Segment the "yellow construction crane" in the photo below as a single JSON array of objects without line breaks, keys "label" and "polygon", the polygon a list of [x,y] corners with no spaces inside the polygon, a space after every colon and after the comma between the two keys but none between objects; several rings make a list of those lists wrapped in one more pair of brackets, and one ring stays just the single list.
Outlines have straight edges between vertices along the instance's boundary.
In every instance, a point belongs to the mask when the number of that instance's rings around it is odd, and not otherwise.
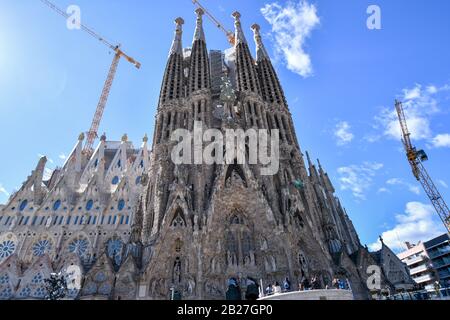
[{"label": "yellow construction crane", "polygon": [[410,138],[411,134],[408,129],[407,123],[402,103],[396,100],[395,105],[399,120],[402,132],[402,139],[406,152],[407,158],[411,166],[413,174],[417,180],[421,183],[427,195],[431,201],[435,209],[448,232],[450,233],[450,210],[424,166],[423,162],[429,160],[424,150],[417,150],[412,144]]},{"label": "yellow construction crane", "polygon": [[[120,45],[114,45],[98,34],[90,28],[83,24],[80,24],[80,28],[105,45],[115,53],[113,60],[108,73],[94,116],[91,126],[87,134],[87,140],[83,151],[87,154],[92,154],[94,141],[98,136],[98,129],[104,112],[111,88],[117,69],[121,57],[123,57],[138,69],[142,66],[140,63],[126,54],[120,49]],[[40,0],[46,5],[59,14],[67,19],[71,18],[67,13],[48,0]]]},{"label": "yellow construction crane", "polygon": [[231,31],[227,30],[222,23],[211,14],[198,0],[192,0],[193,4],[202,9],[211,21],[223,32],[224,32],[227,38],[229,43],[233,46],[234,46],[236,41],[235,36],[235,34]]}]

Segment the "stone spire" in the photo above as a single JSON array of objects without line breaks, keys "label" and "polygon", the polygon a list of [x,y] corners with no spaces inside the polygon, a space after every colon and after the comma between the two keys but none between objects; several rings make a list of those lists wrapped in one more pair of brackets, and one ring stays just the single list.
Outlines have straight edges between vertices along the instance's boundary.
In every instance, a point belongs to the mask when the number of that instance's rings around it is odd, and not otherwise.
[{"label": "stone spire", "polygon": [[205,41],[205,36],[203,26],[203,19],[202,17],[204,14],[205,13],[203,9],[199,8],[198,7],[195,11],[196,15],[197,13],[196,27],[193,40],[195,42],[196,40],[200,40]]},{"label": "stone spire", "polygon": [[259,81],[261,85],[261,92],[264,100],[270,103],[275,103],[279,105],[283,105],[287,108],[287,104],[284,93],[277,75],[270,60],[269,56],[262,41],[262,38],[260,32],[260,27],[258,24],[254,24],[252,27],[254,34],[254,38],[256,46],[257,68],[258,75]]},{"label": "stone spire", "polygon": [[159,104],[159,108],[165,103],[172,100],[182,98],[183,96],[183,89],[184,85],[183,80],[183,59],[182,36],[182,25],[184,24],[184,20],[182,18],[178,18],[175,20],[176,28],[175,35],[169,54],[169,56],[164,76],[161,91]]},{"label": "stone spire", "polygon": [[318,183],[319,181],[319,176],[315,166],[312,162],[310,156],[308,152],[306,152],[308,164],[309,168],[310,176],[313,182]]},{"label": "stone spire", "polygon": [[204,12],[200,7],[195,11],[197,15],[197,23],[195,31],[190,60],[189,76],[188,83],[188,94],[190,94],[203,89],[210,89],[210,69],[209,58],[205,40],[205,37],[202,24],[202,17]]},{"label": "stone spire", "polygon": [[258,81],[258,77],[255,64],[253,58],[251,54],[241,26],[240,18],[241,16],[239,12],[235,12],[231,15],[235,18],[235,36],[236,40],[235,44],[236,56],[236,82],[238,91],[245,92],[252,92],[260,95],[260,89]]},{"label": "stone spire", "polygon": [[236,11],[232,14],[232,18],[233,16],[235,20],[235,40],[236,40],[235,44],[236,46],[241,43],[243,43],[247,44],[247,42],[244,34],[242,28],[240,20],[241,14],[237,11]]},{"label": "stone spire", "polygon": [[169,57],[174,54],[182,54],[183,49],[182,46],[182,25],[184,24],[184,20],[180,17],[175,20],[176,27],[174,39],[169,53]]},{"label": "stone spire", "polygon": [[259,62],[264,59],[269,59],[269,55],[268,55],[262,40],[260,32],[260,26],[257,24],[253,24],[251,28],[253,30],[254,34],[254,38],[256,46],[256,60]]}]

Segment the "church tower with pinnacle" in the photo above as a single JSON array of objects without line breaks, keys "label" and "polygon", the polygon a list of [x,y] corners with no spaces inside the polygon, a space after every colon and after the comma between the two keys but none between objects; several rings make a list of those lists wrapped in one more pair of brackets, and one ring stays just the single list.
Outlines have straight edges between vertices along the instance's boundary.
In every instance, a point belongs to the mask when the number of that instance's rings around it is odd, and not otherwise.
[{"label": "church tower with pinnacle", "polygon": [[[203,10],[197,9],[196,27],[190,51],[182,48],[182,36],[184,19],[175,19],[176,30],[164,75],[158,107],[148,181],[136,215],[141,224],[137,226],[144,249],[143,259],[142,298],[167,299],[173,291],[184,299],[224,299],[227,288],[227,279],[236,278],[244,294],[248,277],[266,285],[277,281],[281,283],[287,276],[295,289],[302,278],[317,277],[323,289],[336,276],[348,278],[356,297],[367,298],[366,275],[360,272],[357,260],[363,249],[351,221],[334,193],[334,188],[327,174],[320,165],[318,169],[308,156],[306,168],[286,98],[276,72],[263,43],[259,25],[255,24],[251,27],[256,45],[256,60],[251,54],[238,11],[233,14],[235,25],[235,46],[224,54],[209,55],[203,25]],[[193,130],[196,121],[201,121],[203,129],[216,128],[224,133],[228,129],[261,129],[280,136],[279,169],[275,175],[265,176],[260,174],[261,165],[247,164],[193,163],[189,165],[175,165],[171,159],[171,152],[175,144],[170,138],[175,129]],[[221,81],[220,94],[213,93],[212,78]]]},{"label": "church tower with pinnacle", "polygon": [[[184,19],[177,17],[174,37],[162,82],[151,151],[147,134],[136,148],[125,133],[119,141],[109,140],[104,133],[92,154],[83,152],[84,134],[80,135],[62,167],[49,172],[43,156],[17,192],[13,192],[5,205],[0,205],[0,300],[42,300],[46,294],[45,281],[53,273],[62,274],[79,284],[67,292],[66,299],[105,300],[225,299],[229,282],[239,284],[243,298],[253,280],[263,287],[289,279],[294,291],[303,280],[317,279],[316,288],[327,288],[334,278],[347,279],[355,299],[366,299],[381,290],[368,284],[368,270],[379,270],[381,287],[394,292],[415,285],[405,266],[383,242],[381,251],[371,253],[361,245],[353,224],[336,195],[332,182],[320,163],[313,162],[307,152],[302,153],[282,86],[265,47],[257,23],[252,26],[256,48],[256,58],[251,54],[238,11],[233,14],[235,22],[235,46],[223,52],[218,50],[208,51],[203,25],[203,10],[197,8],[195,33],[189,48],[182,48]],[[250,161],[256,153],[261,157],[261,144],[256,152],[250,132],[263,132],[270,142],[270,159],[277,159],[277,169],[268,176],[265,161]],[[173,138],[181,130],[194,135],[191,161],[178,164],[173,155],[180,142]],[[228,138],[229,132],[245,134],[232,149],[217,143],[216,137]],[[198,159],[198,149],[204,155]]]}]

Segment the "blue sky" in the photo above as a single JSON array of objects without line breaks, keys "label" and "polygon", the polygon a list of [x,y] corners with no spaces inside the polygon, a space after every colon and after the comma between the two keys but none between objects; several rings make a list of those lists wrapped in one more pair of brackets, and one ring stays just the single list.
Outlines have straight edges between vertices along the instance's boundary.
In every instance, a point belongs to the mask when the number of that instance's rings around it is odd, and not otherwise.
[{"label": "blue sky", "polygon": [[[444,196],[450,201],[450,173],[448,169],[450,154],[450,58],[450,21],[446,15],[450,10],[450,2],[443,0],[411,0],[282,1],[262,0],[204,0],[203,3],[230,29],[234,28],[230,13],[239,9],[250,46],[254,49],[250,27],[255,21],[261,25],[265,44],[272,57],[287,96],[301,146],[315,158],[319,157],[334,182],[337,192],[359,232],[362,243],[376,248],[375,242],[380,234],[397,250],[402,249],[399,242],[425,240],[444,231],[419,184],[412,176],[399,142],[396,123],[392,113],[394,98],[405,99],[415,145],[426,150],[430,158],[426,166]],[[41,153],[50,157],[49,170],[61,164],[75,143],[79,133],[88,129],[113,55],[106,48],[81,31],[66,29],[66,21],[36,0],[0,0],[0,137],[1,160],[0,173],[0,203],[6,202],[8,195],[18,188],[35,166]],[[153,134],[154,118],[162,76],[174,29],[173,20],[178,16],[185,17],[184,46],[190,45],[195,22],[191,0],[154,1],[122,0],[81,0],[77,1],[53,0],[63,9],[74,3],[81,8],[82,22],[92,27],[107,38],[122,44],[125,51],[142,63],[142,69],[138,71],[126,62],[121,62],[100,129],[110,139],[118,141],[125,131],[138,146],[145,133]],[[227,49],[226,39],[209,21],[205,21],[205,31],[209,49]],[[369,30],[366,25],[368,5],[377,4],[381,10],[382,30]]]}]

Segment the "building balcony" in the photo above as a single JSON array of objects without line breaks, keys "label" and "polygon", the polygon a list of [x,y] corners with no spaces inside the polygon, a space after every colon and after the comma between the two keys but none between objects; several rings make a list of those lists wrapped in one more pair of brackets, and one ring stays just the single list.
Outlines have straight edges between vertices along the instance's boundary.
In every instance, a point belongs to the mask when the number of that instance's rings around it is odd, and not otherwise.
[{"label": "building balcony", "polygon": [[419,273],[424,272],[428,270],[429,270],[426,264],[423,264],[419,266],[414,268],[410,269],[410,272],[411,276],[412,276]]},{"label": "building balcony", "polygon": [[425,257],[421,255],[422,256],[418,256],[410,259],[406,259],[402,262],[405,262],[407,265],[408,266],[419,263],[425,260]]},{"label": "building balcony", "polygon": [[426,282],[435,280],[434,279],[434,277],[430,274],[429,274],[415,278],[413,278],[416,283],[420,284]]}]

